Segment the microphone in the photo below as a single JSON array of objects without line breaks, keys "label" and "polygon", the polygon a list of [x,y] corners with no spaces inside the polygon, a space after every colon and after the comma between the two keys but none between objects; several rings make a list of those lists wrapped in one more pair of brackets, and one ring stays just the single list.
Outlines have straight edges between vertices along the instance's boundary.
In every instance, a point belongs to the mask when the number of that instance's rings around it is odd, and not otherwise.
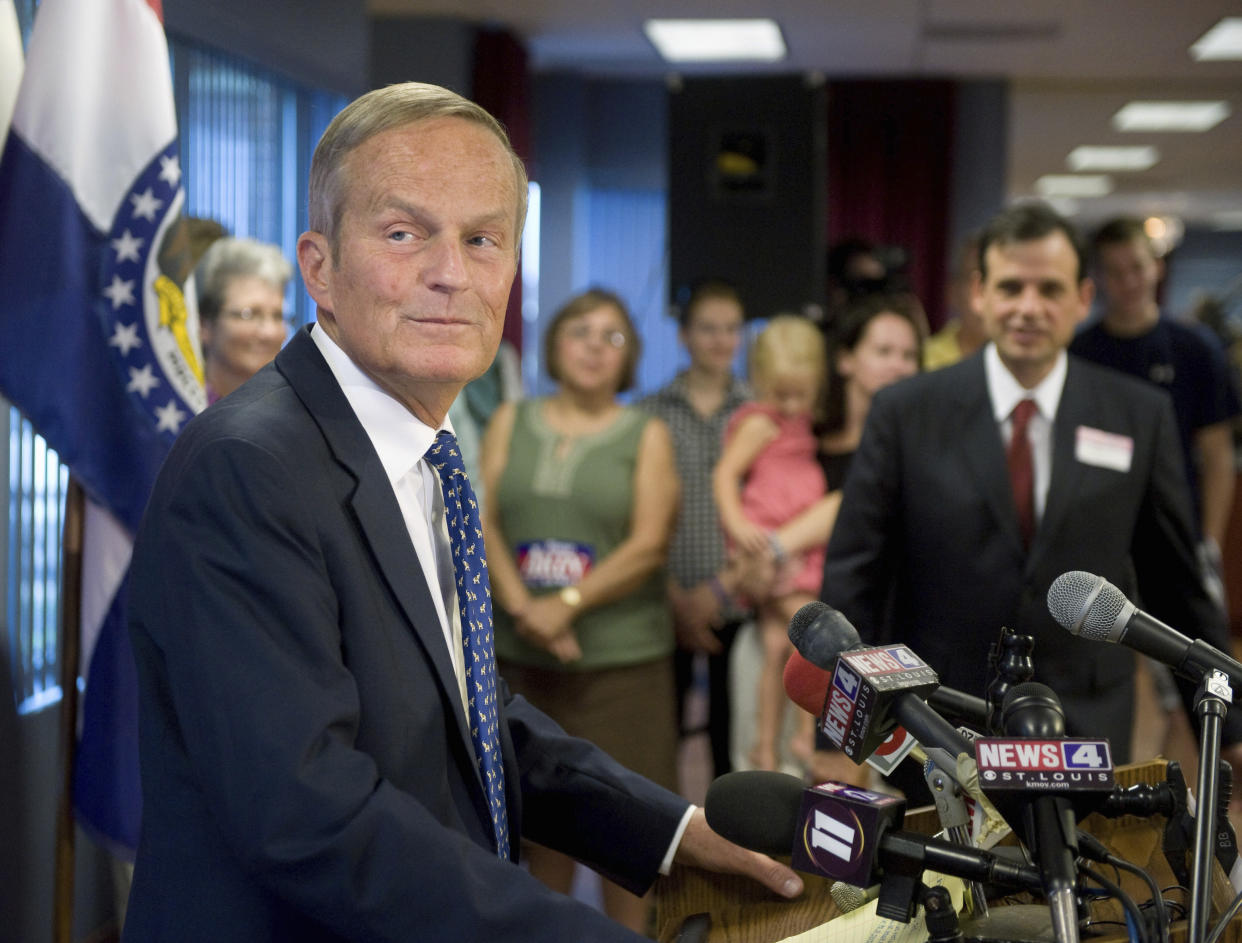
[{"label": "microphone", "polygon": [[946,718],[977,731],[986,731],[989,709],[985,700],[980,697],[968,694],[960,690],[942,685],[930,693],[926,700],[928,705]]},{"label": "microphone", "polygon": [[1235,689],[1242,685],[1242,664],[1204,641],[1189,638],[1133,605],[1120,590],[1103,578],[1083,571],[1069,571],[1056,578],[1049,588],[1047,599],[1049,612],[1058,623],[1072,634],[1094,640],[1119,643],[1168,665],[1178,674],[1194,683],[1200,681],[1213,670],[1222,671]]},{"label": "microphone", "polygon": [[832,673],[813,664],[795,650],[790,655],[783,670],[783,686],[787,697],[804,711],[818,718],[823,712],[826,705],[832,680]]},{"label": "microphone", "polygon": [[803,606],[792,619],[788,634],[799,655],[813,667],[832,672],[831,682],[825,689],[818,677],[807,677],[796,663],[786,665],[785,682],[789,698],[805,708],[808,691],[820,690],[820,705],[808,711],[821,718],[821,727],[830,740],[858,764],[871,755],[891,732],[894,720],[926,747],[945,749],[953,759],[963,753],[974,756],[972,744],[921,698],[939,686],[935,672],[905,645],[865,647],[856,630],[840,612],[818,601]]},{"label": "microphone", "polygon": [[718,777],[709,785],[703,807],[708,824],[716,832],[731,841],[748,849],[770,855],[789,855],[797,829],[804,784],[797,777],[775,771],[747,770],[731,772]]},{"label": "microphone", "polygon": [[[822,713],[833,673],[816,666],[795,650],[789,657],[784,669],[783,680],[786,693],[791,701],[808,713],[818,717]],[[986,729],[989,707],[983,698],[941,685],[927,696],[926,702],[933,710],[966,726],[981,730]]]},{"label": "microphone", "polygon": [[[1073,808],[1065,796],[1044,792],[1032,800],[1023,801],[1022,817],[1028,847],[1035,853],[1049,906],[1056,940],[1078,941],[1078,930],[1076,894],[1077,876],[1076,860],[1078,856],[1077,825]],[[1002,711],[1003,724],[1006,735],[1036,741],[1065,737],[1064,711],[1055,692],[1040,683],[1028,682],[1012,687],[1006,694]]]},{"label": "microphone", "polygon": [[841,653],[848,650],[865,648],[856,629],[841,612],[820,601],[812,601],[799,609],[790,622],[787,633],[790,641],[802,656],[816,666],[830,671]]},{"label": "microphone", "polygon": [[849,913],[862,907],[878,897],[880,889],[879,884],[866,888],[860,888],[842,881],[836,881],[829,887],[829,892],[839,910],[843,913]]},{"label": "microphone", "polygon": [[1037,892],[1043,887],[1038,870],[975,848],[970,848],[899,829],[904,817],[904,800],[833,782],[805,789],[798,777],[767,771],[737,771],[717,778],[708,789],[704,809],[708,824],[720,835],[744,847],[769,854],[787,854],[792,847],[792,865],[799,870],[865,888],[884,878],[877,915],[908,923],[913,914],[915,894],[925,868],[970,880],[988,881]]}]

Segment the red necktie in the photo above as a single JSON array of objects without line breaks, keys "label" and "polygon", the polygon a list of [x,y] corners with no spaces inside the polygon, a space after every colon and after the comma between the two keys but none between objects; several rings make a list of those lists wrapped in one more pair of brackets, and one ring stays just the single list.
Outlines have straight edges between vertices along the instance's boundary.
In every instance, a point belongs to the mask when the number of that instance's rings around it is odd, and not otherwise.
[{"label": "red necktie", "polygon": [[1012,423],[1012,432],[1007,454],[1008,471],[1013,491],[1019,526],[1024,545],[1029,548],[1035,529],[1034,473],[1032,452],[1027,432],[1030,418],[1038,412],[1035,401],[1023,398],[1015,407],[1011,415]]}]

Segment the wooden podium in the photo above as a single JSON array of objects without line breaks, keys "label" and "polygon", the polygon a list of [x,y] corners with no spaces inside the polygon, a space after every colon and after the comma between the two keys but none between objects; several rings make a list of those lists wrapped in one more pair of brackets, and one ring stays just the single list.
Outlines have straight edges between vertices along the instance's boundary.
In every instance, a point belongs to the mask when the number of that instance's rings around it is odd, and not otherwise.
[{"label": "wooden podium", "polygon": [[[775,943],[822,925],[841,914],[829,893],[830,881],[803,873],[806,890],[797,901],[785,901],[746,878],[675,866],[671,874],[659,880],[655,886],[657,938],[662,943],[674,943],[687,917],[702,913],[710,915],[711,927],[706,939],[710,943]],[[1163,889],[1177,885],[1162,851],[1163,817],[1141,818],[1130,816],[1110,820],[1093,814],[1080,822],[1081,827],[1102,841],[1113,853],[1147,871]],[[1128,939],[1120,904],[1111,900],[1092,903],[1092,922],[1116,921],[1106,927],[1109,932],[1083,937],[1101,943],[1125,943]],[[1119,785],[1163,782],[1166,773],[1164,760],[1118,768],[1116,778]],[[1210,927],[1231,902],[1235,894],[1221,867],[1214,860],[1213,899]],[[939,827],[933,807],[908,812],[903,829],[930,834]],[[1150,897],[1149,887],[1137,876],[1121,871],[1119,883],[1132,898],[1141,903]],[[1221,939],[1235,943],[1242,941],[1242,917],[1232,923]],[[1173,923],[1172,941],[1185,940],[1185,920]],[[1003,900],[989,902],[993,913],[1007,905]],[[1165,892],[1166,900],[1177,900],[1177,892]],[[1183,902],[1188,904],[1190,890],[1186,889]],[[1112,869],[1099,865],[1114,879]]]}]

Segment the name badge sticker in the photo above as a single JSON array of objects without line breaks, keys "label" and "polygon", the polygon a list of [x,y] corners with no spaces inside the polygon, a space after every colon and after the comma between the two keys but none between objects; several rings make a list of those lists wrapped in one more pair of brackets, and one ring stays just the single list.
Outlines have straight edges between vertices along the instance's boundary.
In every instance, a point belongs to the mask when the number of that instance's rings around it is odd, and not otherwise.
[{"label": "name badge sticker", "polygon": [[1134,447],[1133,437],[1103,431],[1086,426],[1079,426],[1076,431],[1075,458],[1085,464],[1121,472],[1128,472],[1131,466]]}]

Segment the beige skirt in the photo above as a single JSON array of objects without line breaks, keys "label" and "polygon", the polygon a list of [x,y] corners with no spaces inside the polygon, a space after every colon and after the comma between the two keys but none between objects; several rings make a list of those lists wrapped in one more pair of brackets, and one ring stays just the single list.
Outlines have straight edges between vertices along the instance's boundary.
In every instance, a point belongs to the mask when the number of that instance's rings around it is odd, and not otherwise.
[{"label": "beige skirt", "polygon": [[520,694],[559,724],[570,735],[589,740],[626,767],[671,790],[678,790],[676,758],[678,728],[671,657],[637,665],[580,672],[561,671],[516,665],[502,660],[497,667],[513,694]]}]

